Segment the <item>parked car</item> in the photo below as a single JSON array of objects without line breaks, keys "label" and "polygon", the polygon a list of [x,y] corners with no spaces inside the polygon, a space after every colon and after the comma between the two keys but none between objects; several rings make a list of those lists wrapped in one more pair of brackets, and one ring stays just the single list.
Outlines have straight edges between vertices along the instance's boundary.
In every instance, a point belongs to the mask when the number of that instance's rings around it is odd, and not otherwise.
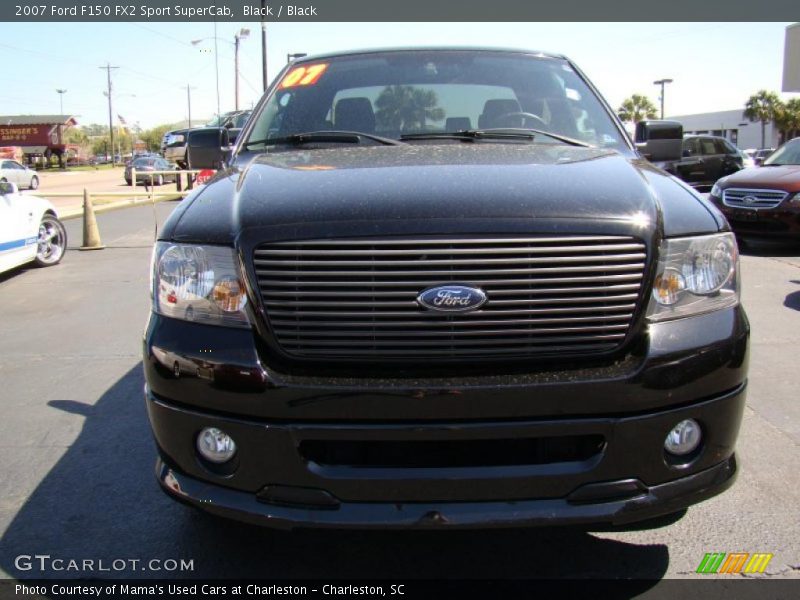
[{"label": "parked car", "polygon": [[20,194],[16,184],[8,182],[0,182],[0,273],[32,261],[39,266],[51,266],[60,262],[67,247],[67,236],[65,228],[58,218],[54,206],[47,200],[37,196]]},{"label": "parked car", "polygon": [[736,234],[758,236],[784,236],[800,239],[800,138],[795,138],[782,146],[768,157],[760,168],[740,171],[718,181],[711,191],[710,199],[726,216]]},{"label": "parked car", "polygon": [[157,157],[138,157],[126,165],[124,173],[124,179],[128,185],[132,185],[132,170],[136,169],[136,182],[148,184],[152,183],[160,186],[167,182],[175,183],[177,179],[177,173],[168,174],[161,173],[154,175],[150,175],[149,172],[158,171],[176,171],[176,165],[165,159]]},{"label": "parked car", "polygon": [[[189,129],[177,129],[165,133],[162,139],[161,151],[165,158],[174,162],[182,169],[187,168],[186,151],[186,139]],[[223,127],[227,129],[230,143],[235,143],[237,137],[252,112],[250,109],[225,113],[202,127]]]},{"label": "parked car", "polygon": [[725,138],[706,135],[691,135],[684,137],[682,156],[679,160],[662,162],[657,165],[664,170],[688,183],[699,190],[709,190],[718,179],[742,169],[744,160],[739,150]]},{"label": "parked car", "polygon": [[756,166],[760,166],[774,151],[775,153],[775,148],[763,148],[755,151],[753,158]]},{"label": "parked car", "polygon": [[159,456],[155,472],[164,491],[176,500],[216,514],[277,527],[453,528],[485,526],[628,523],[674,513],[730,487],[737,470],[734,447],[746,400],[749,325],[739,300],[737,244],[722,214],[696,193],[645,160],[680,159],[683,127],[675,122],[640,122],[635,147],[614,113],[571,60],[537,52],[462,48],[358,51],[303,58],[287,66],[248,122],[231,154],[223,127],[188,132],[188,159],[199,168],[225,167],[187,197],[159,231],[153,255],[152,307],[143,344],[146,404]]},{"label": "parked car", "polygon": [[742,168],[752,168],[756,166],[755,161],[752,155],[748,154],[745,150],[738,149],[739,154],[742,159]]},{"label": "parked car", "polygon": [[14,160],[6,159],[0,160],[0,182],[9,182],[14,184],[20,188],[24,188],[33,190],[38,189],[40,181],[35,170],[29,168]]}]

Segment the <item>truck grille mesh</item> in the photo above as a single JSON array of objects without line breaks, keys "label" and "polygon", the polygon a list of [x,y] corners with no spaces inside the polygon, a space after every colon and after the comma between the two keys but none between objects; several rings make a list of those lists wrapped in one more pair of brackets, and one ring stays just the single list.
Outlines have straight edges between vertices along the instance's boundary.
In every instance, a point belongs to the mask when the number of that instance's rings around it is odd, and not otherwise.
[{"label": "truck grille mesh", "polygon": [[[254,250],[254,267],[268,322],[281,349],[291,357],[322,360],[350,359],[416,361],[440,358],[522,357],[546,354],[607,352],[619,347],[625,339],[636,309],[646,263],[646,247],[640,240],[624,236],[541,236],[515,237],[333,239],[267,243]],[[456,283],[482,289],[489,300],[477,310],[464,313],[446,313],[427,310],[415,300],[425,288]]]}]

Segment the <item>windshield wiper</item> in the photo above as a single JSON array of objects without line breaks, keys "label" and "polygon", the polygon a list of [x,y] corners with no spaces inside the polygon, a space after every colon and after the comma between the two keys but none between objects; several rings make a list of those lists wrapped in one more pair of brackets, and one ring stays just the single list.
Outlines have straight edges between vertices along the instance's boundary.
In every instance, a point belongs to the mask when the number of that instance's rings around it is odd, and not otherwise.
[{"label": "windshield wiper", "polygon": [[286,145],[302,145],[308,143],[349,143],[356,144],[360,143],[365,139],[377,142],[384,145],[403,145],[403,142],[397,140],[368,133],[353,131],[330,130],[317,131],[298,133],[282,137],[269,138],[260,140],[250,141],[244,144],[245,148],[261,145],[263,146]]},{"label": "windshield wiper", "polygon": [[551,138],[569,145],[584,147],[593,147],[591,144],[562,135],[542,130],[526,128],[490,128],[488,129],[471,129],[452,132],[432,132],[400,135],[400,140],[451,139],[470,141],[486,139],[528,140],[533,141],[537,135],[544,135]]}]

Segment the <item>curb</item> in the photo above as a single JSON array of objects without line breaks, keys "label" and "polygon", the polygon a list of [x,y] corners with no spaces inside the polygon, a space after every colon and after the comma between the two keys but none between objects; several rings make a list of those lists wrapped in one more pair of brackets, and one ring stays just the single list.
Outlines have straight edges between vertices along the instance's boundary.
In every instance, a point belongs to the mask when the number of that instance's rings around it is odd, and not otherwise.
[{"label": "curb", "polygon": [[[178,200],[182,200],[181,196],[174,197],[142,198],[134,198],[112,202],[94,207],[94,213],[101,213],[148,204],[153,204],[160,202]],[[81,218],[83,214],[83,206],[64,210],[58,212],[59,219],[64,220]]]}]

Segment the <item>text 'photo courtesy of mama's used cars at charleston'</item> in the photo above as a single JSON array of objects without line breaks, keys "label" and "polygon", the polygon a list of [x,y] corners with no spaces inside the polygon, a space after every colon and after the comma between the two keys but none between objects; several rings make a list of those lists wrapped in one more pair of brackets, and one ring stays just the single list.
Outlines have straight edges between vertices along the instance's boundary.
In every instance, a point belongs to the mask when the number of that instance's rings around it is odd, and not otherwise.
[{"label": "text 'photo courtesy of mama's used cars at charleston'", "polygon": [[232,149],[223,128],[196,129],[188,134],[188,160],[192,168],[223,168],[179,206],[161,231],[153,253],[152,307],[143,342],[147,408],[158,450],[156,473],[163,490],[174,499],[220,515],[277,527],[443,528],[565,524],[626,524],[674,514],[731,486],[737,470],[734,448],[746,400],[749,325],[740,301],[737,243],[722,214],[689,187],[648,162],[680,158],[682,130],[675,122],[647,122],[639,128],[635,147],[608,106],[574,64],[562,56],[522,51],[455,48],[363,51],[305,58],[288,65],[262,99]]}]

